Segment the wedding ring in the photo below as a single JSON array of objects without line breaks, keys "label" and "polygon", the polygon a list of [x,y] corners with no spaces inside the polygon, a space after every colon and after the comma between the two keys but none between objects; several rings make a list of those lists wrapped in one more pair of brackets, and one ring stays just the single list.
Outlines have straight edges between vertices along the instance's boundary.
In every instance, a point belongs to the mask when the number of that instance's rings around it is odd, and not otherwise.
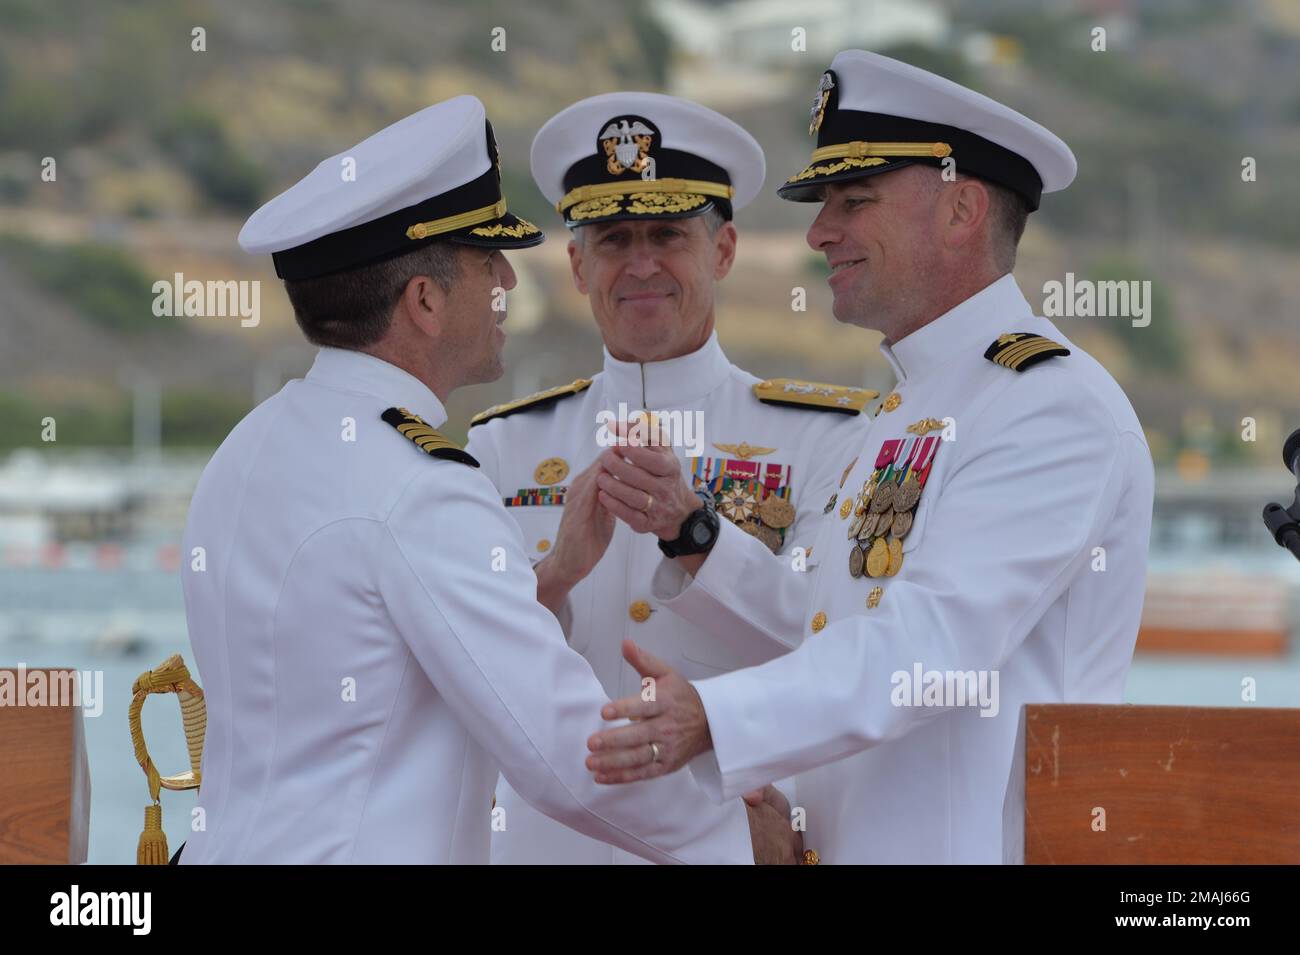
[{"label": "wedding ring", "polygon": [[646,505],[642,509],[642,513],[648,514],[652,507],[654,502],[653,496],[647,492],[647,501]]},{"label": "wedding ring", "polygon": [[655,763],[660,761],[660,750],[658,744],[653,741],[649,743],[652,755],[651,762]]}]

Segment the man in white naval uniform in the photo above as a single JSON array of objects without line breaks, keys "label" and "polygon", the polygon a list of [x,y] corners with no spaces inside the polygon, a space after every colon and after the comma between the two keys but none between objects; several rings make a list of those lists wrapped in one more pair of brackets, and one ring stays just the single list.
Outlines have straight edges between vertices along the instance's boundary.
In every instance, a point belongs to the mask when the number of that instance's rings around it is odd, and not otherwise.
[{"label": "man in white naval uniform", "polygon": [[[606,695],[585,661],[567,646],[557,620],[534,599],[536,583],[518,530],[474,460],[434,430],[445,420],[443,401],[455,387],[500,376],[505,312],[493,305],[516,280],[500,249],[539,243],[540,230],[506,212],[492,132],[478,99],[463,95],[420,111],[331,159],[250,217],[239,239],[248,252],[271,252],[305,334],[322,348],[310,372],[248,414],[215,453],[194,494],[184,541],[192,560],[183,578],[191,642],[206,688],[208,718],[200,797],[206,823],[185,845],[183,863],[487,863],[498,771],[538,809],[586,834],[660,862],[747,862],[753,859],[746,809],[739,799],[715,807],[686,776],[622,794],[596,786],[582,766],[583,742]],[[344,157],[355,161],[355,179],[339,176]]]},{"label": "man in white naval uniform", "polygon": [[[1022,704],[1030,702],[1120,702],[1143,600],[1153,493],[1152,462],[1140,424],[1122,391],[1106,371],[1029,306],[1009,273],[1024,219],[1044,193],[1068,186],[1076,167],[1067,145],[1019,113],[934,75],[872,53],[839,53],[818,89],[811,130],[820,132],[812,163],[779,190],[785,198],[823,202],[807,240],[828,258],[837,319],[885,332],[882,351],[898,379],[859,450],[844,450],[844,507],[823,517],[813,545],[819,558],[809,601],[798,616],[782,615],[781,588],[743,567],[713,567],[716,550],[694,576],[665,570],[663,606],[704,628],[736,622],[728,608],[775,594],[768,619],[806,636],[799,649],[763,665],[691,684],[632,647],[628,652],[643,674],[657,678],[657,701],[621,700],[605,709],[606,718],[635,716],[640,722],[596,735],[588,762],[599,782],[652,778],[684,765],[719,799],[798,772],[795,803],[807,813],[806,845],[828,863],[994,863],[1003,859],[1003,806]],[[957,177],[943,178],[945,157],[954,158]]]},{"label": "man in white naval uniform", "polygon": [[[789,577],[799,558],[841,475],[840,449],[860,444],[865,422],[859,412],[874,392],[785,379],[763,382],[728,361],[714,331],[714,286],[730,269],[737,245],[732,213],[752,199],[763,181],[763,151],[744,129],[711,110],[673,97],[641,93],[612,93],[580,101],[552,118],[535,137],[532,153],[534,178],[574,231],[570,254],[576,284],[588,297],[605,345],[603,367],[593,378],[491,409],[475,417],[467,448],[497,486],[537,566],[540,599],[558,613],[573,648],[583,654],[612,697],[640,691],[640,676],[621,659],[621,637],[634,638],[690,677],[707,677],[773,658],[801,638],[774,630],[758,641],[724,627],[705,632],[662,610],[652,594],[652,574],[663,558],[656,542],[678,539],[693,512],[717,509],[687,560],[699,560],[715,543],[774,576]],[[621,849],[584,837],[532,810],[503,782],[496,795],[511,821],[493,836],[493,863],[621,863],[641,861]],[[621,410],[654,411],[681,441],[651,448],[608,448]],[[627,457],[643,458],[658,470],[656,483],[629,496],[618,480]],[[767,626],[765,603],[729,608],[760,631]],[[640,138],[625,167],[616,160],[620,129]],[[672,182],[689,182],[696,193],[654,191]],[[656,179],[642,179],[636,163],[654,163]]]}]

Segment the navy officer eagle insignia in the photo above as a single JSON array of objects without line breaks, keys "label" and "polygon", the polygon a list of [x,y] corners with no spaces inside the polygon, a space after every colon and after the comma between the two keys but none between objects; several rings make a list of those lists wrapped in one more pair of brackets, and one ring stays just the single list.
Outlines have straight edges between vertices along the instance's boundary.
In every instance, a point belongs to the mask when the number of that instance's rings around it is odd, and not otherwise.
[{"label": "navy officer eagle insignia", "polygon": [[1071,355],[1070,350],[1059,343],[1036,334],[1020,332],[1000,335],[985,351],[984,357],[993,362],[1021,373],[1034,365],[1053,357]]},{"label": "navy officer eagle insignia", "polygon": [[405,408],[394,407],[385,410],[380,417],[427,454],[433,457],[457,461],[476,468],[480,466],[478,461],[425,422],[421,417],[412,413]]}]

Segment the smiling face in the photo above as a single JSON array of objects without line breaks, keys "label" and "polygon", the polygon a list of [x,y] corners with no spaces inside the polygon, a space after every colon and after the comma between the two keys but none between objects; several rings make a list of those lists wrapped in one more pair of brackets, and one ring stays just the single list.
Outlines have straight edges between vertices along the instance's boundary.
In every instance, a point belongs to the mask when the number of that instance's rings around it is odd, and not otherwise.
[{"label": "smiling face", "polygon": [[446,328],[435,344],[441,361],[459,370],[460,385],[495,381],[505,372],[502,352],[506,338],[502,325],[507,317],[504,292],[514,288],[517,280],[513,269],[501,250],[470,246],[460,246],[460,275],[447,293]]},{"label": "smiling face", "polygon": [[693,352],[706,343],[714,328],[714,286],[730,271],[736,249],[736,229],[727,221],[711,234],[705,215],[681,219],[655,220],[643,219],[618,221],[581,226],[567,247],[576,287],[588,297],[605,345],[616,359],[634,362],[662,361]]},{"label": "smiling face", "polygon": [[834,295],[833,315],[840,321],[882,331],[893,341],[905,334],[914,317],[926,312],[935,295],[935,284],[943,278],[943,184],[936,169],[924,166],[910,166],[903,169],[860,179],[828,184],[823,191],[823,205],[806,236],[811,248],[824,254],[832,271],[828,283]]}]

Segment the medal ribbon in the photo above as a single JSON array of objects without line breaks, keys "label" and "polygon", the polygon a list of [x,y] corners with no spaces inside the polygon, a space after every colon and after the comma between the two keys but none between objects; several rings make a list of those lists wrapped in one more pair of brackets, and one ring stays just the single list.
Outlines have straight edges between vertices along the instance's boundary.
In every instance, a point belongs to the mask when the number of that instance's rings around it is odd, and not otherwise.
[{"label": "medal ribbon", "polygon": [[887,467],[897,454],[899,447],[902,443],[901,439],[892,439],[884,442],[879,450],[875,465],[876,471]]},{"label": "medal ribbon", "polygon": [[892,456],[884,473],[881,478],[881,483],[892,481],[898,472],[896,469],[907,445],[905,439],[898,439],[893,442]]},{"label": "medal ribbon", "polygon": [[896,483],[900,485],[906,480],[921,444],[919,438],[911,439],[910,450],[906,459],[898,474]]},{"label": "medal ribbon", "polygon": [[927,480],[936,455],[938,447],[942,439],[938,436],[926,437],[927,446],[924,450],[918,462],[917,474],[919,483],[923,488]]}]

